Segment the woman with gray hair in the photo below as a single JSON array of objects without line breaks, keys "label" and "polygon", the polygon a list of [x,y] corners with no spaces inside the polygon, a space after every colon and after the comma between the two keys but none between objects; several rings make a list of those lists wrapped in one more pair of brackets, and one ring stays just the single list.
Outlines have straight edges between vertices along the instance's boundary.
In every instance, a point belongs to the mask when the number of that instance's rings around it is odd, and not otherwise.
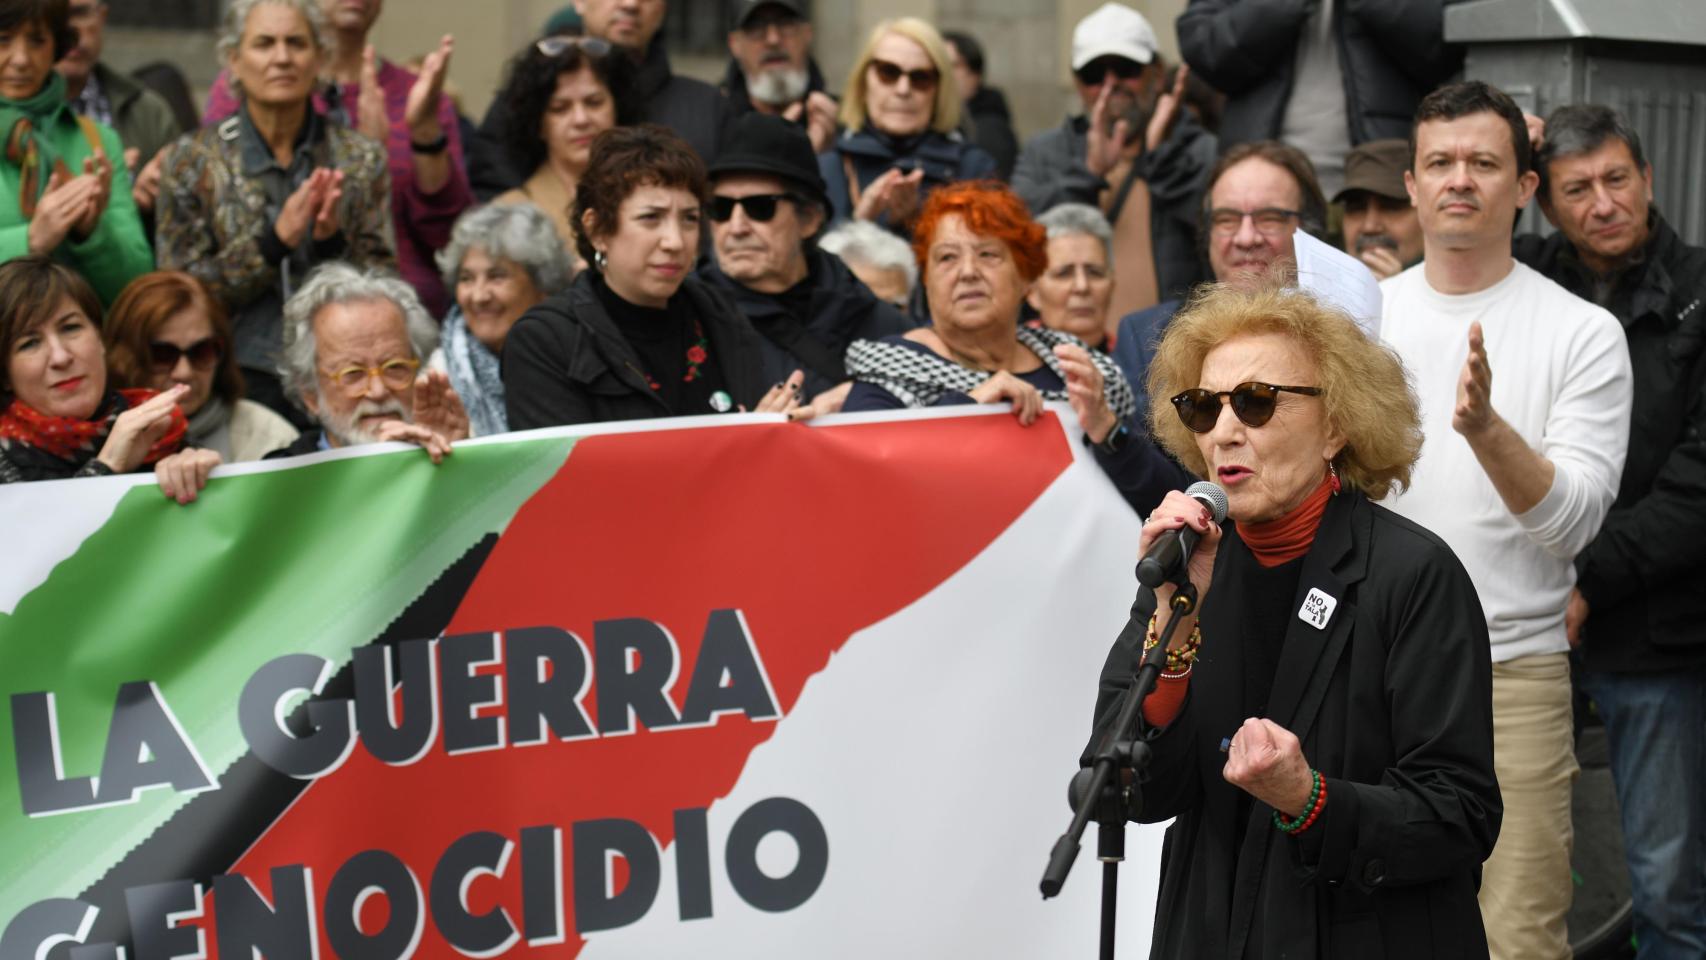
[{"label": "woman with gray hair", "polygon": [[850,271],[879,298],[892,304],[906,312],[917,281],[917,263],[907,241],[868,221],[847,221],[821,237],[818,243],[820,249],[840,258]]},{"label": "woman with gray hair", "polygon": [[1117,325],[1119,317],[1108,317],[1115,282],[1111,267],[1113,237],[1111,227],[1100,210],[1086,204],[1068,203],[1054,206],[1036,220],[1047,232],[1048,265],[1027,294],[1027,303],[1037,312],[1043,327],[1076,336],[1091,348],[1104,351],[1110,347],[1109,324]]},{"label": "woman with gray hair", "polygon": [[186,271],[207,285],[232,316],[236,355],[252,399],[299,420],[272,372],[281,343],[281,305],[316,264],[336,259],[363,268],[396,269],[385,151],[381,146],[316,114],[309,103],[326,53],[323,18],[319,0],[235,0],[228,9],[219,49],[242,103],[236,115],[181,138],[164,157],[156,244],[159,267]]},{"label": "woman with gray hair", "polygon": [[441,344],[428,363],[433,369],[445,370],[468,411],[473,435],[499,434],[509,431],[500,362],[503,343],[515,321],[532,307],[569,286],[575,272],[550,215],[529,202],[493,205],[470,211],[457,220],[449,246],[437,256],[446,286],[454,292],[456,302],[443,323]]}]

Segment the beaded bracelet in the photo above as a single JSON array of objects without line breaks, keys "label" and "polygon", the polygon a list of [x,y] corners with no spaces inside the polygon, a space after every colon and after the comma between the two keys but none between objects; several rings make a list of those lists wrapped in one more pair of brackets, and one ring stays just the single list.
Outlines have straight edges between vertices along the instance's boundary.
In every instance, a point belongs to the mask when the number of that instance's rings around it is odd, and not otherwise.
[{"label": "beaded bracelet", "polygon": [[1272,822],[1276,828],[1294,836],[1306,831],[1318,818],[1327,800],[1327,785],[1318,771],[1311,769],[1312,781],[1312,789],[1303,811],[1295,820],[1285,820],[1277,809],[1272,815]]},{"label": "beaded bracelet", "polygon": [[[1178,648],[1169,648],[1166,652],[1166,673],[1180,674],[1185,671],[1194,663],[1202,642],[1200,624],[1196,624],[1184,644]],[[1152,615],[1147,628],[1143,651],[1145,655],[1160,641],[1156,625],[1157,615]]]}]

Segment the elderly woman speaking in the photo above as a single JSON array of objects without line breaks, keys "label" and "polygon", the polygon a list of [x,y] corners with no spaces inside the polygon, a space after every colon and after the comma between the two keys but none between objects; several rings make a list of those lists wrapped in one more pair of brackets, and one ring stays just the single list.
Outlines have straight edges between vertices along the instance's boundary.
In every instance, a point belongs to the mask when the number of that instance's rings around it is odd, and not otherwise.
[{"label": "elderly woman speaking", "polygon": [[932,194],[917,222],[913,240],[914,252],[921,266],[933,325],[875,341],[858,340],[849,348],[845,363],[855,382],[843,412],[966,403],[1009,402],[1023,425],[1035,421],[1045,400],[1069,400],[1102,467],[1138,512],[1149,512],[1167,492],[1190,482],[1180,469],[1131,428],[1135,400],[1125,378],[1105,354],[1090,352],[1076,336],[1045,328],[1019,326],[1020,304],[1047,264],[1045,232],[1009,188],[987,181],[946,186]]},{"label": "elderly woman speaking", "polygon": [[[1295,291],[1238,292],[1221,286],[1202,296],[1170,323],[1151,370],[1149,387],[1157,436],[1186,466],[1226,488],[1231,525],[1212,524],[1199,502],[1171,493],[1143,526],[1140,549],[1186,524],[1202,534],[1185,573],[1199,594],[1200,621],[1187,616],[1171,634],[1165,671],[1142,713],[1153,760],[1129,816],[1144,823],[1171,819],[1155,920],[1156,957],[1486,957],[1488,951],[1476,898],[1480,864],[1493,848],[1503,809],[1492,765],[1491,671],[1486,628],[1474,585],[1441,539],[1371,502],[1406,484],[1423,442],[1417,405],[1396,355],[1366,338],[1348,318]],[[1167,627],[1174,585],[1164,584],[1138,606],[1149,627],[1130,626],[1114,643],[1101,678],[1095,739],[1099,744],[1142,655]]]}]

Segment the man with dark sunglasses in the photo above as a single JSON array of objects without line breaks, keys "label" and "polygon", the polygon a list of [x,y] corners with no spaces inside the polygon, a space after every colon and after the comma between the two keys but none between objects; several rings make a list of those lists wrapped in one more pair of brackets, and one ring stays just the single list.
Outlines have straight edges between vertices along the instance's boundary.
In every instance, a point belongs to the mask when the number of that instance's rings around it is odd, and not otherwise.
[{"label": "man with dark sunglasses", "polygon": [[1492,957],[1570,957],[1566,918],[1571,902],[1572,781],[1576,775],[1565,607],[1578,576],[1572,562],[1594,537],[1612,504],[1624,466],[1631,407],[1630,358],[1622,330],[1613,315],[1512,259],[1511,228],[1538,184],[1524,116],[1508,94],[1475,80],[1443,87],[1421,100],[1410,136],[1412,162],[1404,177],[1425,238],[1423,262],[1384,282],[1381,336],[1403,359],[1421,403],[1425,443],[1410,486],[1387,506],[1443,538],[1470,572],[1486,615],[1491,648],[1495,767],[1505,807],[1501,832],[1483,871],[1479,895]]},{"label": "man with dark sunglasses", "polygon": [[796,0],[733,0],[727,43],[731,58],[720,89],[729,102],[731,114],[737,117],[753,111],[776,115],[804,126],[816,151],[827,149],[836,131],[838,105],[825,91],[825,80],[812,54],[813,29]]},{"label": "man with dark sunglasses", "polygon": [[1119,281],[1109,313],[1115,318],[1183,295],[1204,276],[1197,248],[1197,210],[1217,153],[1217,140],[1180,106],[1187,75],[1182,68],[1171,90],[1164,89],[1165,68],[1153,28],[1141,13],[1120,4],[1108,2],[1078,23],[1074,31],[1071,65],[1084,112],[1029,140],[1018,158],[1011,183],[1035,215],[1063,203],[1083,203],[1099,207],[1114,227],[1113,262]]},{"label": "man with dark sunglasses", "polygon": [[708,209],[716,257],[702,268],[701,275],[727,293],[759,332],[767,378],[784,383],[796,369],[804,374],[802,397],[818,414],[837,411],[851,384],[842,362],[847,346],[856,339],[874,339],[904,332],[917,325],[908,317],[870,292],[838,258],[820,251],[814,242],[828,219],[829,202],[812,145],[799,125],[754,111],[734,120],[710,173],[712,196]]}]

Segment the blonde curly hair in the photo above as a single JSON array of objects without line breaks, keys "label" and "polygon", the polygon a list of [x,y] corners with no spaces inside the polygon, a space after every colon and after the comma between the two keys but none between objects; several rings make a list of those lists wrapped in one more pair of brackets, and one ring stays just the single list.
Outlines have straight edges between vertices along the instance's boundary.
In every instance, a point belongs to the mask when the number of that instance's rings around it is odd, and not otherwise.
[{"label": "blonde curly hair", "polygon": [[1174,395],[1198,386],[1204,359],[1212,349],[1238,336],[1272,333],[1290,338],[1317,366],[1322,405],[1329,424],[1347,441],[1334,460],[1341,483],[1377,501],[1408,486],[1424,440],[1418,402],[1404,366],[1394,351],[1370,339],[1349,316],[1302,291],[1272,281],[1253,291],[1219,284],[1203,288],[1169,323],[1149,369],[1150,425],[1155,436],[1182,465],[1201,476],[1208,470],[1195,435],[1181,422],[1170,400]]}]

